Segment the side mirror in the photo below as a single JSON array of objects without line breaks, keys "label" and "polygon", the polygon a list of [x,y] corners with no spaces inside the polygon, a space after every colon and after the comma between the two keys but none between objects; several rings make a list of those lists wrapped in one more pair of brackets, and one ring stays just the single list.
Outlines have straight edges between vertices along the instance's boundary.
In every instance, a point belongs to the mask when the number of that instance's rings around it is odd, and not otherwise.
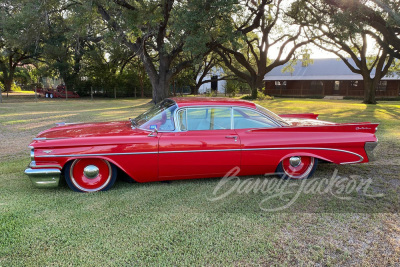
[{"label": "side mirror", "polygon": [[150,133],[149,133],[148,137],[156,137],[158,134],[157,126],[153,127],[155,128],[151,128],[154,130]]}]

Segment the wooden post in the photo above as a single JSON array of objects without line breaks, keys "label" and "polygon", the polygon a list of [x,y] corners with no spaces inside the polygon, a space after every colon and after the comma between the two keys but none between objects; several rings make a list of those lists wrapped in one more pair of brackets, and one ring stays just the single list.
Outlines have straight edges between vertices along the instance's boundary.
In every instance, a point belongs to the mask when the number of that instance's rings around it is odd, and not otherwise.
[{"label": "wooden post", "polygon": [[37,86],[35,86],[35,102],[37,102]]},{"label": "wooden post", "polygon": [[93,100],[93,89],[91,85],[91,100]]},{"label": "wooden post", "polygon": [[302,94],[304,81],[301,81],[300,94],[301,97],[303,93]]},{"label": "wooden post", "polygon": [[397,80],[397,86],[398,84],[397,89],[397,93],[396,97],[400,96],[400,80]]}]

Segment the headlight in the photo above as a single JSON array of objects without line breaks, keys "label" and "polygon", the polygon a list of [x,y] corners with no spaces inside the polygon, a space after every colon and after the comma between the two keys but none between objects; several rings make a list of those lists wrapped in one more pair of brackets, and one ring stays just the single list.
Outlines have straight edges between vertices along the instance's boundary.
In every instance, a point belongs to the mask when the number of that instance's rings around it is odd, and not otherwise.
[{"label": "headlight", "polygon": [[30,146],[29,148],[31,149],[30,154],[31,161],[32,161],[36,160],[34,158],[34,148]]}]

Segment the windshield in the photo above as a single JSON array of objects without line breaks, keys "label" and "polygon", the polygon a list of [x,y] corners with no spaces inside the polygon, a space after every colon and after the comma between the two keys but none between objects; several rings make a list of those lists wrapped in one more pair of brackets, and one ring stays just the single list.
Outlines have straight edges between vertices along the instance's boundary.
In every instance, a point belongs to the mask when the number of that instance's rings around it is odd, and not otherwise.
[{"label": "windshield", "polygon": [[176,103],[170,99],[165,99],[140,115],[133,120],[132,124],[138,128],[148,130],[152,130],[156,129],[162,131],[173,131],[175,128],[173,116],[174,115],[174,111],[177,107]]},{"label": "windshield", "polygon": [[256,105],[256,109],[261,112],[278,122],[282,125],[287,126],[289,126],[289,124],[282,118],[276,114],[265,108],[257,104]]}]

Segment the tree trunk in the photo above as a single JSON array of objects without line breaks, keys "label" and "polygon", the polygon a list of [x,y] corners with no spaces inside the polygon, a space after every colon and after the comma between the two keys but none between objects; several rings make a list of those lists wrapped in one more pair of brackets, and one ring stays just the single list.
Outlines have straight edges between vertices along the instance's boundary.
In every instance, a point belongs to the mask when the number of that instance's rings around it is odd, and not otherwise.
[{"label": "tree trunk", "polygon": [[12,84],[14,80],[14,75],[16,68],[17,67],[12,67],[11,65],[7,76],[7,73],[5,73],[4,82],[5,91],[7,94],[7,98],[8,96],[8,95],[11,90]]},{"label": "tree trunk", "polygon": [[251,97],[252,99],[256,99],[257,97],[257,87],[251,87]]},{"label": "tree trunk", "polygon": [[156,86],[153,85],[153,101],[155,104],[158,103],[164,99],[168,97],[169,85],[169,84],[166,80],[162,80],[158,82]]},{"label": "tree trunk", "polygon": [[199,91],[200,85],[196,84],[195,86],[191,86],[191,94],[196,95],[198,95]]},{"label": "tree trunk", "polygon": [[369,77],[365,79],[364,80],[364,98],[363,103],[366,104],[376,104],[375,95],[376,87],[378,82],[377,79],[370,79]]},{"label": "tree trunk", "polygon": [[11,88],[13,80],[14,79],[10,78],[11,74],[9,77],[4,79],[4,84],[5,90],[7,94],[7,98],[8,96],[8,94],[11,90]]},{"label": "tree trunk", "polygon": [[152,85],[152,99],[155,104],[159,103],[161,101],[169,96],[169,80],[167,76],[166,72],[159,71],[161,72],[156,77],[152,79],[150,75],[150,81]]}]

